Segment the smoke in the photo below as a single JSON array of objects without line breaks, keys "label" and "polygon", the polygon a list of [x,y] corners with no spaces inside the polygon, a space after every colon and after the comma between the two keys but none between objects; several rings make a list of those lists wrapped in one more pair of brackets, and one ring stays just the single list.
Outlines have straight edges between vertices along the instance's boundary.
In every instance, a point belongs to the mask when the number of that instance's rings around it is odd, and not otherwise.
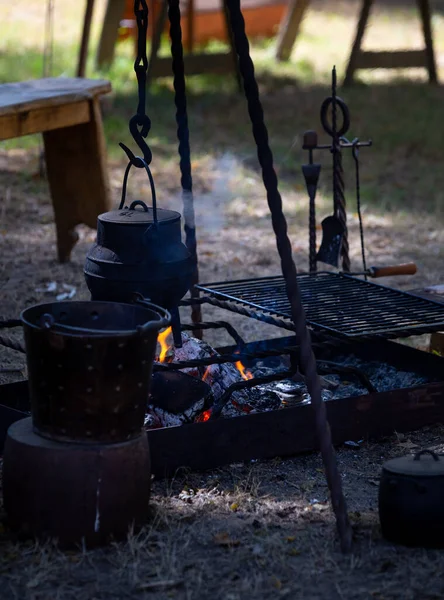
[{"label": "smoke", "polygon": [[209,192],[199,193],[195,194],[194,203],[199,227],[209,233],[218,231],[223,228],[226,220],[225,214],[225,210],[228,204],[234,199],[235,195],[231,189],[233,182],[239,178],[240,163],[234,154],[226,152],[220,158],[214,158],[209,166],[208,174],[211,181],[211,188]]}]

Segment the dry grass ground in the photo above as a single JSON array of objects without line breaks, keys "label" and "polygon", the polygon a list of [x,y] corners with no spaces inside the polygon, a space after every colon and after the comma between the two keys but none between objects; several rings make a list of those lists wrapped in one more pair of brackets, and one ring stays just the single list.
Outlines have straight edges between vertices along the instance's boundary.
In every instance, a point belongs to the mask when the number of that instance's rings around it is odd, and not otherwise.
[{"label": "dry grass ground", "polygon": [[[370,599],[444,599],[442,552],[404,549],[382,541],[377,518],[377,482],[382,461],[420,446],[442,450],[442,428],[438,426],[404,437],[396,435],[379,443],[363,443],[359,449],[340,449],[338,456],[355,531],[355,554],[347,557],[340,556],[319,456],[234,465],[206,474],[181,473],[172,481],[153,482],[152,521],[140,534],[129,536],[128,542],[105,549],[62,553],[54,545],[40,545],[13,539],[6,529],[0,536],[0,597],[23,600],[153,598],[246,600],[251,598]],[[398,74],[376,73],[362,75],[361,84],[343,93],[352,113],[352,135],[374,138],[374,149],[362,152],[362,188],[369,264],[416,261],[420,272],[414,277],[383,282],[407,288],[442,282],[444,182],[442,120],[444,101],[442,88],[423,85],[423,73],[410,72],[402,81]],[[191,80],[189,100],[201,281],[279,273],[279,265],[243,98],[235,95],[232,80],[200,77]],[[290,64],[275,66],[270,43],[257,44],[253,50],[296,262],[299,269],[307,269],[307,201],[300,173],[302,131],[319,127],[319,105],[328,92],[329,74],[333,61],[343,73],[358,7],[357,3],[313,3]],[[15,318],[25,306],[54,298],[36,290],[51,281],[75,285],[78,299],[88,297],[82,274],[83,260],[95,233],[80,227],[81,239],[68,266],[55,262],[55,233],[47,182],[35,176],[38,163],[38,137],[10,141],[0,146],[0,314]],[[0,82],[40,76],[44,9],[42,1],[10,2],[3,15],[0,45]],[[179,189],[171,80],[154,84],[149,105],[153,124],[150,140],[154,155],[153,169],[161,207],[180,208]],[[135,85],[128,46],[122,46],[110,74],[115,91],[104,109],[113,197],[119,196],[124,164],[116,142],[129,142],[126,123],[136,108]],[[390,3],[377,10],[365,44],[372,47],[420,44],[420,31],[413,13]],[[55,74],[73,75],[82,3],[56,3]],[[346,160],[353,268],[360,269],[359,240],[350,160]],[[319,217],[330,213],[328,156],[323,156],[323,181],[319,196]],[[439,70],[443,78],[444,22],[439,2],[434,19]],[[279,334],[274,329],[229,317],[247,338]],[[139,173],[131,183],[130,196],[147,198],[148,185]],[[25,367],[21,355],[2,349],[1,366]],[[94,45],[104,4],[101,0],[94,20]],[[96,76],[91,53],[90,74]]]},{"label": "dry grass ground", "polygon": [[102,549],[60,552],[54,544],[42,545],[11,540],[7,532],[0,535],[0,598],[25,600],[62,599],[72,600],[156,599],[237,600],[287,598],[334,600],[434,600],[444,597],[444,553],[437,551],[396,547],[381,539],[377,513],[377,484],[382,461],[423,445],[443,451],[443,428],[434,427],[408,437],[396,435],[377,444],[364,442],[358,450],[344,448],[337,452],[354,532],[354,553],[348,556],[339,554],[334,524],[320,458],[314,455],[291,459],[235,464],[205,474],[180,473],[171,481],[153,482],[152,521],[141,532],[129,535],[127,542]]}]

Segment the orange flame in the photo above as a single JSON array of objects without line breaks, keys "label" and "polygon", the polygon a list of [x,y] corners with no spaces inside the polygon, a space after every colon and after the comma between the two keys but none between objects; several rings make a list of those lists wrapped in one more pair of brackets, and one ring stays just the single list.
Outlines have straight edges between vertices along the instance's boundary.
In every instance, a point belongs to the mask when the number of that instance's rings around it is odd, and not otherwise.
[{"label": "orange flame", "polygon": [[240,373],[242,377],[244,380],[248,380],[253,379],[253,374],[245,368],[241,361],[236,361],[235,366]]},{"label": "orange flame", "polygon": [[202,381],[205,383],[210,373],[211,367],[211,365],[209,365],[206,369],[203,376],[202,377]]},{"label": "orange flame", "polygon": [[170,326],[158,335],[158,341],[160,345],[161,349],[160,356],[159,354],[158,362],[165,362],[168,350],[172,347],[172,342],[166,339],[171,335],[172,331],[172,327]]}]

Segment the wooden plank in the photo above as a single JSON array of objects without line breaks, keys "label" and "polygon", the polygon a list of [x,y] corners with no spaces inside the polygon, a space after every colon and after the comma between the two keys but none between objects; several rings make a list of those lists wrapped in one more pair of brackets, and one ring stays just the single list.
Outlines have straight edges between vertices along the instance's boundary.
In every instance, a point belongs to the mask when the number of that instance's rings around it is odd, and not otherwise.
[{"label": "wooden plank", "polygon": [[61,78],[48,78],[3,84],[0,85],[0,115],[19,113],[40,108],[44,108],[89,100],[98,95],[107,93],[111,91],[111,83],[106,80],[98,80],[79,78]]},{"label": "wooden plank", "polygon": [[99,44],[97,53],[96,62],[98,69],[108,67],[112,64],[114,55],[115,47],[117,41],[119,25],[124,13],[125,5],[125,0],[108,0],[106,7]]},{"label": "wooden plank", "polygon": [[72,103],[56,106],[51,106],[18,112],[12,112],[9,114],[0,114],[0,140],[3,140],[20,137],[26,135],[44,132],[86,123],[90,120],[90,104],[87,100],[80,102]]},{"label": "wooden plank", "polygon": [[300,26],[306,11],[310,3],[310,0],[290,0],[283,18],[280,25],[277,40],[276,55],[276,59],[280,61],[285,61],[289,59],[296,39],[300,29]]},{"label": "wooden plank", "polygon": [[57,234],[58,257],[61,263],[69,260],[72,249],[78,238],[74,227],[82,223],[96,229],[98,215],[111,209],[110,189],[106,161],[105,143],[99,101],[96,99],[91,102],[90,117],[87,123],[55,130],[44,133],[45,154],[49,184],[52,198]]},{"label": "wooden plank", "polygon": [[402,50],[398,51],[360,51],[356,59],[355,69],[372,69],[381,68],[385,69],[400,68],[419,68],[427,66],[427,58],[425,50]]},{"label": "wooden plank", "polygon": [[[186,76],[207,73],[214,73],[223,74],[233,72],[233,58],[231,53],[223,53],[219,54],[197,54],[184,57],[185,69]],[[151,64],[150,77],[158,77],[171,76],[172,73],[171,58],[157,57]]]}]

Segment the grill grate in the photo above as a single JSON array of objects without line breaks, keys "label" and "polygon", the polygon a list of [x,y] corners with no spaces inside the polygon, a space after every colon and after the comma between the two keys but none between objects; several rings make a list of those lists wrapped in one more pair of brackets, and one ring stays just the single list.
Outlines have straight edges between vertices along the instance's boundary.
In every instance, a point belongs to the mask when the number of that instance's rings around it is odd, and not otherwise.
[{"label": "grill grate", "polygon": [[[298,274],[298,281],[309,324],[315,329],[324,330],[350,338],[373,337],[389,338],[423,334],[444,329],[444,305],[418,297],[408,293],[342,274],[326,272],[320,272],[311,274]],[[283,276],[277,276],[197,285],[196,287],[207,295],[211,303],[216,304],[218,300],[229,302],[231,311],[236,306],[249,307],[255,311],[291,320],[290,307],[286,292]]]}]

